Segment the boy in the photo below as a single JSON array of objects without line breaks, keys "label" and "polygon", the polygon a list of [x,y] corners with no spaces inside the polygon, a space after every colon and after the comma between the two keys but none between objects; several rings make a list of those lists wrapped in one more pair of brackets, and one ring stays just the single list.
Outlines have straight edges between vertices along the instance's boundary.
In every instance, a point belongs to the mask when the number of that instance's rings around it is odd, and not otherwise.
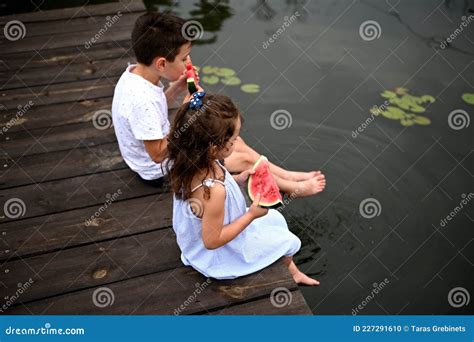
[{"label": "boy", "polygon": [[[168,104],[173,103],[178,95],[187,90],[184,71],[191,49],[191,43],[181,33],[185,21],[176,16],[154,12],[150,12],[138,17],[132,33],[132,46],[138,64],[128,66],[118,82],[114,94],[112,109],[114,127],[122,156],[128,166],[146,182],[160,186],[165,172],[162,162],[166,159],[167,149],[167,138],[170,126],[168,119]],[[299,196],[308,196],[322,191],[325,186],[324,176],[319,172],[291,172],[271,164],[271,169],[281,190]],[[233,154],[225,160],[226,167],[232,172],[241,172],[250,168],[256,161],[260,155],[248,146],[239,137]],[[170,84],[165,92],[161,78],[168,80]],[[184,102],[189,101],[190,95],[186,95]]]}]

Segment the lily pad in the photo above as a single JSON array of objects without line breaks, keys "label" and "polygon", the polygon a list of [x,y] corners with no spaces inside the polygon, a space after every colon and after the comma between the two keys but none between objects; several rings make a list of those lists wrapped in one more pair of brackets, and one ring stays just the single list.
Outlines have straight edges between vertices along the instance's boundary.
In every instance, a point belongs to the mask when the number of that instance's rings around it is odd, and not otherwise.
[{"label": "lily pad", "polygon": [[249,93],[256,93],[260,91],[260,86],[256,84],[245,84],[241,86],[241,90],[244,92]]},{"label": "lily pad", "polygon": [[462,95],[462,99],[467,103],[473,105],[474,105],[474,93],[466,93]]},{"label": "lily pad", "polygon": [[421,99],[421,103],[424,103],[428,102],[432,103],[435,102],[435,98],[433,96],[429,95],[424,95],[419,99]]},{"label": "lily pad", "polygon": [[235,71],[229,68],[216,68],[217,70],[215,72],[216,75],[222,77],[230,77],[235,75]]},{"label": "lily pad", "polygon": [[207,75],[200,78],[200,80],[204,83],[211,85],[217,84],[219,82],[219,78],[217,76],[211,75]]},{"label": "lily pad", "polygon": [[204,66],[200,71],[204,74],[215,74],[219,68],[217,67],[208,66]]},{"label": "lily pad", "polygon": [[389,106],[386,108],[387,109],[380,112],[383,116],[389,119],[397,120],[405,118],[406,114],[404,111],[398,108],[390,106]]},{"label": "lily pad", "polygon": [[406,127],[414,125],[416,123],[412,120],[408,119],[402,119],[400,122],[402,125]]},{"label": "lily pad", "polygon": [[221,78],[221,83],[223,83],[225,85],[231,86],[235,85],[239,85],[241,82],[241,80],[239,78],[235,77],[227,77],[225,78]]},{"label": "lily pad", "polygon": [[397,96],[397,94],[396,93],[391,91],[385,90],[382,94],[381,92],[381,96],[385,98],[393,98]]},{"label": "lily pad", "polygon": [[429,118],[422,116],[418,115],[412,120],[416,123],[420,125],[429,125],[431,122]]}]

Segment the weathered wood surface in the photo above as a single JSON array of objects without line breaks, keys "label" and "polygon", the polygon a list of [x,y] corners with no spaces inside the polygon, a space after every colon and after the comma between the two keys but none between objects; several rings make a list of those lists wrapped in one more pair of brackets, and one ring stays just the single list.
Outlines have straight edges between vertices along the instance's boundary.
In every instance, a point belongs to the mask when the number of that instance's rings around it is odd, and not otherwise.
[{"label": "weathered wood surface", "polygon": [[[142,2],[121,0],[121,2],[0,17],[2,26],[10,20],[21,20],[27,29],[26,36],[15,42],[0,38],[0,129],[0,203],[3,208],[10,201],[17,201],[16,211],[4,209],[0,217],[0,296],[8,305],[5,314],[312,314],[284,265],[279,261],[262,271],[239,279],[226,281],[208,280],[191,268],[183,266],[172,227],[172,196],[166,188],[156,188],[144,183],[129,169],[121,158],[111,122],[99,127],[96,118],[98,112],[110,115],[114,86],[129,61],[133,62],[130,35],[135,19],[146,10]],[[90,47],[83,45],[100,30],[104,22],[119,11],[123,15]],[[274,305],[272,291],[282,287],[290,299],[287,306]],[[17,290],[32,280],[32,284],[16,298]],[[103,305],[104,298],[110,301]]]}]

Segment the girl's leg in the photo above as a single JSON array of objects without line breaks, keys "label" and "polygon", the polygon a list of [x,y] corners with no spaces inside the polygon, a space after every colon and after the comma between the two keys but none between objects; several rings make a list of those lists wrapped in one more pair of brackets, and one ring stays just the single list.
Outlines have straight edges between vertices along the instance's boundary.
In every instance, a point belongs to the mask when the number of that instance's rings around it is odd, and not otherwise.
[{"label": "girl's leg", "polygon": [[283,257],[283,261],[287,266],[294,279],[297,284],[302,284],[312,286],[319,285],[320,283],[318,280],[311,278],[299,270],[295,264],[292,257]]}]

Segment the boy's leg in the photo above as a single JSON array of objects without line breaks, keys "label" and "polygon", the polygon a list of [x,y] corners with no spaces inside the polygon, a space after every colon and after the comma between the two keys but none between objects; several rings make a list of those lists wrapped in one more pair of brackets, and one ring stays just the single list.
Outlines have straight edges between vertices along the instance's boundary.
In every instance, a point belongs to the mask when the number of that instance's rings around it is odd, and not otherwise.
[{"label": "boy's leg", "polygon": [[[252,167],[260,156],[260,154],[247,145],[241,137],[238,137],[235,143],[235,148],[234,153],[226,159],[226,163],[229,158],[229,162],[229,171],[239,173]],[[316,176],[320,171],[306,172],[301,172],[289,171],[282,168],[270,162],[269,161],[271,173],[281,178],[293,181],[298,181],[307,180]],[[241,155],[234,156],[232,155],[236,152]],[[237,170],[231,170],[230,167],[235,167]],[[238,161],[232,160],[235,157]]]},{"label": "boy's leg", "polygon": [[321,284],[318,280],[311,278],[299,270],[295,264],[292,257],[285,257],[287,256],[283,257],[283,261],[288,268],[294,279],[297,284],[302,284],[312,286]]}]

